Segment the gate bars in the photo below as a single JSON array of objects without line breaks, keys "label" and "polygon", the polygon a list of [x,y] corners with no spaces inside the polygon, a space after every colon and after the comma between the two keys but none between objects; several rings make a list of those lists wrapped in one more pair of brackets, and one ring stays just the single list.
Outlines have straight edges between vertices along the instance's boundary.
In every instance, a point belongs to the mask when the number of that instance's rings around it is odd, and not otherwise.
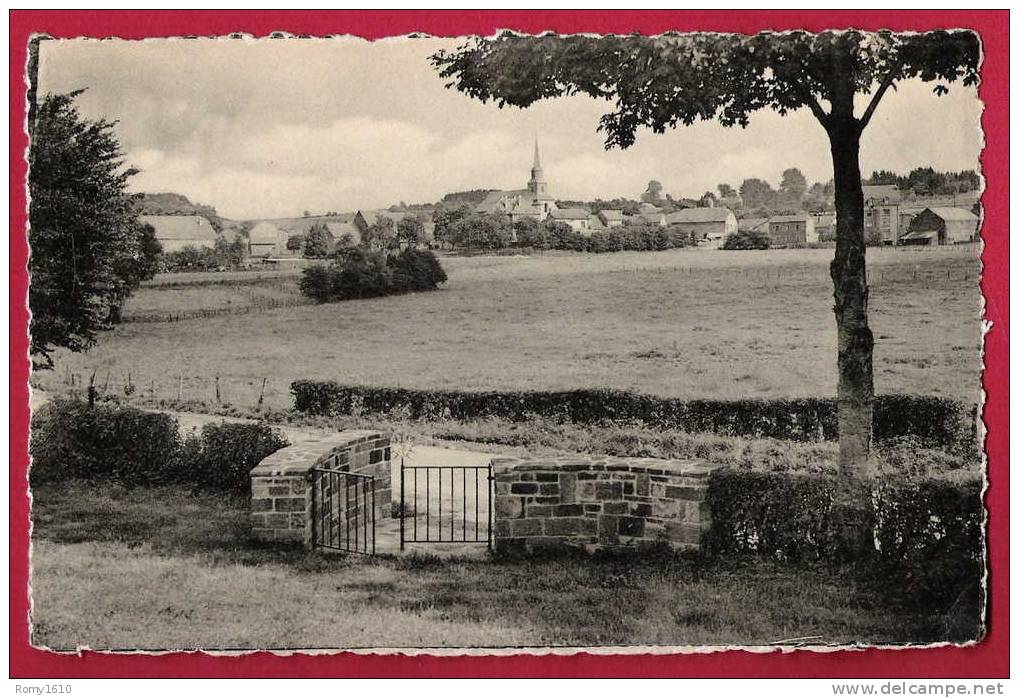
[{"label": "gate bars", "polygon": [[491,550],[492,513],[492,479],[491,465],[433,465],[407,466],[400,462],[400,550],[408,543],[486,543]]},{"label": "gate bars", "polygon": [[370,555],[375,553],[375,482],[372,476],[323,468],[312,468],[312,534],[314,546],[336,550]]}]

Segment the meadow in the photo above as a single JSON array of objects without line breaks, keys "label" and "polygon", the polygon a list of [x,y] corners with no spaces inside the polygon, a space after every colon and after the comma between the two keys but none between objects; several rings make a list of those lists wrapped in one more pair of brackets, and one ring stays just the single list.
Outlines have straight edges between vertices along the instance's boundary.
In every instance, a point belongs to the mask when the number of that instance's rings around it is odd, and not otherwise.
[{"label": "meadow", "polygon": [[[37,386],[57,390],[95,378],[97,386],[110,393],[133,392],[151,397],[214,402],[217,376],[221,402],[254,407],[261,393],[265,407],[290,407],[289,383],[297,378],[330,379],[345,383],[452,389],[551,389],[605,387],[687,398],[834,396],[836,339],[828,270],[832,249],[730,252],[682,249],[662,252],[443,258],[449,281],[440,291],[321,305],[302,305],[295,271],[254,278],[207,274],[148,283],[124,308],[127,320],[153,314],[230,308],[215,316],[169,322],[126,322],[101,337],[97,347],[82,355],[58,355],[56,371],[36,373]],[[875,380],[878,393],[924,393],[977,402],[981,364],[979,258],[974,246],[925,250],[871,249],[868,254],[871,288],[871,322],[875,335]],[[268,299],[295,307],[265,308]]]},{"label": "meadow", "polygon": [[204,649],[345,647],[683,645],[773,645],[965,641],[979,635],[978,614],[958,607],[945,616],[901,604],[866,571],[818,565],[790,566],[757,561],[711,562],[691,557],[571,557],[546,559],[442,560],[427,556],[389,557],[331,556],[252,544],[249,537],[247,497],[193,493],[182,487],[123,488],[70,481],[34,491],[32,644],[68,651],[84,645],[97,649]]}]

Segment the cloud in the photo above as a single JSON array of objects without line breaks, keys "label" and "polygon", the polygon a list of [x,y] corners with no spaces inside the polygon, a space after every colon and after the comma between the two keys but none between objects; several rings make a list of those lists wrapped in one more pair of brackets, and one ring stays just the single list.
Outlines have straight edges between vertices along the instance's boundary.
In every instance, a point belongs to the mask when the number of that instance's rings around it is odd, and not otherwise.
[{"label": "cloud", "polygon": [[[88,87],[78,103],[86,117],[117,120],[117,133],[130,161],[144,170],[131,184],[134,190],[175,191],[217,207],[225,216],[245,218],[385,206],[394,203],[435,201],[447,192],[475,188],[520,188],[528,178],[534,137],[540,138],[546,174],[554,194],[566,198],[637,196],[655,178],[674,196],[697,196],[723,182],[736,186],[747,177],[762,177],[777,185],[782,169],[798,166],[811,182],[831,178],[830,152],[823,130],[805,109],[783,117],[766,110],[755,114],[748,129],[726,129],[715,123],[699,123],[657,134],[641,129],[633,148],[605,151],[603,134],[597,132],[598,118],[612,105],[583,95],[540,102],[525,110],[484,104],[444,87],[427,58],[433,51],[457,45],[458,39],[396,39],[373,43],[353,38],[326,40],[64,40],[43,42],[40,63],[41,93]],[[955,86],[946,98],[934,97],[928,84],[906,83],[885,98],[864,137],[861,152],[863,170],[890,169],[902,172],[923,165],[952,170],[977,168],[982,141],[979,126],[980,105],[975,89]]]}]

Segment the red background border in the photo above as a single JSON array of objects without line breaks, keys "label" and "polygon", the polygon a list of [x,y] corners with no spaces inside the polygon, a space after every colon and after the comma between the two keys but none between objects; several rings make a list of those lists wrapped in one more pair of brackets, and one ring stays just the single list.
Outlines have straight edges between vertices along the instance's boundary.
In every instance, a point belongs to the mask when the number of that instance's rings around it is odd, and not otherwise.
[{"label": "red background border", "polygon": [[[536,11],[12,11],[10,17],[10,675],[14,677],[192,677],[469,676],[890,677],[1008,677],[1009,474],[1008,469],[1008,11]],[[101,654],[59,655],[30,648],[28,641],[28,548],[29,506],[26,474],[28,455],[27,260],[24,134],[26,44],[31,33],[44,32],[58,38],[79,36],[136,38],[181,35],[219,35],[240,31],[262,36],[276,30],[317,35],[351,33],[368,39],[419,31],[437,35],[488,34],[502,27],[527,31],[657,33],[668,30],[756,31],[765,30],[847,28],[906,30],[965,27],[980,32],[985,53],[980,94],[986,105],[982,121],[987,145],[981,158],[988,187],[983,197],[986,212],[983,290],[987,317],[995,326],[986,336],[985,409],[990,487],[988,491],[990,571],[989,636],[976,646],[956,648],[755,654],[735,651],[705,655],[625,656],[406,657],[350,655],[279,657],[264,653],[235,657],[214,657],[198,653],[143,656]]]}]

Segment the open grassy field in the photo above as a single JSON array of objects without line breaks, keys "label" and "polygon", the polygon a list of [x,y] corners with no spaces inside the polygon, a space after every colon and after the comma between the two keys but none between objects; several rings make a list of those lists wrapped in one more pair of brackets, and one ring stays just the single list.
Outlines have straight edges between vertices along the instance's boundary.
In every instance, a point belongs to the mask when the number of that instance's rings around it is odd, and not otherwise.
[{"label": "open grassy field", "polygon": [[[265,378],[265,405],[290,406],[289,383],[296,378],[331,379],[348,383],[459,389],[548,389],[607,386],[668,396],[721,398],[834,395],[835,389],[835,334],[828,267],[831,249],[736,252],[698,250],[592,255],[444,258],[449,281],[439,292],[272,310],[167,323],[125,323],[102,337],[97,348],[84,355],[58,357],[56,370],[37,374],[39,385],[58,390],[76,374],[80,383],[94,371],[99,388],[121,393],[129,372],[135,391],[159,397],[212,400],[218,375],[223,402],[254,406]],[[924,250],[872,249],[869,254],[877,391],[923,393],[977,401],[980,369],[979,261],[974,247]],[[242,304],[253,294],[230,279],[200,287],[158,286],[159,279],[127,304],[126,314]],[[295,297],[297,276],[292,273],[263,280],[269,294]]]},{"label": "open grassy field", "polygon": [[135,649],[593,645],[763,645],[806,636],[814,644],[925,642],[974,639],[980,631],[974,609],[954,609],[950,617],[897,606],[862,574],[819,567],[779,566],[761,562],[713,563],[691,558],[642,558],[440,561],[433,558],[341,557],[256,546],[249,541],[246,497],[191,493],[180,487],[119,489],[111,484],[66,483],[34,490],[32,643],[55,648]]}]

